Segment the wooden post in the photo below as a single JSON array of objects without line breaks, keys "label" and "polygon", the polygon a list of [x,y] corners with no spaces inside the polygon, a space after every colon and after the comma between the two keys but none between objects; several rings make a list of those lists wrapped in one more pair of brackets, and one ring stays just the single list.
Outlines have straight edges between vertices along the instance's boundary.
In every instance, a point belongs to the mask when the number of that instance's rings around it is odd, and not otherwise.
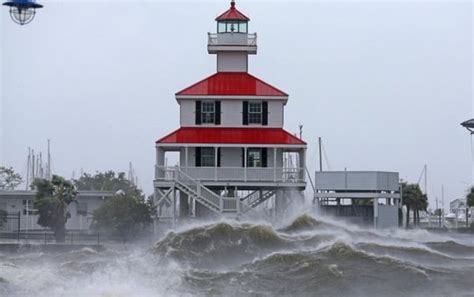
[{"label": "wooden post", "polygon": [[[185,168],[188,169],[189,163],[189,157],[188,159],[189,151],[188,153],[189,149],[186,145],[185,150]],[[187,169],[186,172],[188,175]]]},{"label": "wooden post", "polygon": [[215,173],[215,181],[218,181],[218,174],[217,170],[218,160],[218,148],[216,147],[214,147],[215,159],[215,171],[214,169]]},{"label": "wooden post", "polygon": [[277,163],[276,165],[277,159],[277,149],[275,146],[273,152],[274,156],[273,160],[274,174],[274,182],[278,181],[277,180]]},{"label": "wooden post", "polygon": [[247,147],[245,147],[244,150],[244,180],[246,183],[247,179]]}]

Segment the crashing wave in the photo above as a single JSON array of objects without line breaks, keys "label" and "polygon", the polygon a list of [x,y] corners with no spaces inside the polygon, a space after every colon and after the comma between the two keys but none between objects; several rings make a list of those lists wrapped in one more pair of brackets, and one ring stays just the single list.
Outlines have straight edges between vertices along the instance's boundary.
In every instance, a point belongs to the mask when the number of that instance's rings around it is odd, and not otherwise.
[{"label": "crashing wave", "polygon": [[317,220],[311,216],[305,213],[305,214],[298,216],[291,224],[286,227],[281,229],[281,231],[292,232],[308,230],[311,230],[324,225],[322,222]]},{"label": "crashing wave", "polygon": [[193,228],[192,229],[177,233],[171,232],[163,239],[155,244],[154,251],[160,255],[187,262],[196,265],[218,265],[220,266],[245,259],[250,259],[258,255],[265,250],[270,250],[287,245],[286,240],[281,237],[275,232],[271,226],[263,225],[241,224],[232,224],[225,222]]}]

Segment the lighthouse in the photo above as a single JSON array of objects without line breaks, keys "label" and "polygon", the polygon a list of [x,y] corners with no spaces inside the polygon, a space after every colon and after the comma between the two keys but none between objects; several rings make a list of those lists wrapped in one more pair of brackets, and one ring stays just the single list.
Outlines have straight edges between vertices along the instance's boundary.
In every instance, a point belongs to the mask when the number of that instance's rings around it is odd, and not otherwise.
[{"label": "lighthouse", "polygon": [[[232,1],[229,9],[216,18],[216,33],[208,33],[208,53],[216,56],[216,73],[215,73],[176,93],[175,97],[180,107],[180,127],[174,131],[156,141],[156,160],[154,186],[155,191],[154,196],[158,220],[172,219],[176,221],[194,217],[241,217],[247,215],[269,214],[274,219],[284,216],[291,204],[302,202],[306,183],[305,178],[306,142],[284,130],[284,108],[288,102],[289,94],[249,73],[248,68],[248,55],[257,55],[257,33],[249,33],[249,18],[237,9],[236,4]],[[174,166],[166,165],[167,153],[179,153],[179,163]]]}]

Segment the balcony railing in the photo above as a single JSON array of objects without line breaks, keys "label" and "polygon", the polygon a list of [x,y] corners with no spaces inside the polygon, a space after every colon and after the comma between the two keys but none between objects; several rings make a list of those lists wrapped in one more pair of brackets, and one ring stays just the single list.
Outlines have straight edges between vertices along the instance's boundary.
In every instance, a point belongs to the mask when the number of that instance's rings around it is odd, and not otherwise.
[{"label": "balcony railing", "polygon": [[240,33],[208,33],[208,46],[220,46],[224,45],[245,46],[257,46],[257,34],[255,33],[250,34]]},{"label": "balcony railing", "polygon": [[[305,182],[305,170],[301,168],[279,168],[229,167],[179,167],[180,170],[194,179],[199,181],[208,182],[216,181],[217,182],[258,182],[293,183],[301,183]],[[175,167],[156,166],[155,171],[155,179],[161,181],[172,181],[175,177],[176,171]]]}]

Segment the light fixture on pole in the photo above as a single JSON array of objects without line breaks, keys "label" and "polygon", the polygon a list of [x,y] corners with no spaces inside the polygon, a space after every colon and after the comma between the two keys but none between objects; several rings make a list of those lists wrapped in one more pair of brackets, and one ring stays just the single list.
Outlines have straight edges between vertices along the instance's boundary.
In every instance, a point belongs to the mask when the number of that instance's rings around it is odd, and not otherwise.
[{"label": "light fixture on pole", "polygon": [[461,123],[461,127],[462,126],[468,130],[471,134],[474,134],[474,119],[470,119],[470,120],[465,121]]},{"label": "light fixture on pole", "polygon": [[34,0],[14,0],[8,1],[3,3],[3,5],[8,6],[11,19],[16,23],[20,25],[24,25],[30,23],[34,18],[36,13],[36,9],[44,7],[40,4],[39,4]]},{"label": "light fixture on pole", "polygon": [[473,183],[474,185],[474,145],[473,141],[474,131],[474,118],[469,120],[468,120],[461,123],[461,125],[469,131],[471,136],[471,151],[472,165],[471,171],[471,180]]}]

